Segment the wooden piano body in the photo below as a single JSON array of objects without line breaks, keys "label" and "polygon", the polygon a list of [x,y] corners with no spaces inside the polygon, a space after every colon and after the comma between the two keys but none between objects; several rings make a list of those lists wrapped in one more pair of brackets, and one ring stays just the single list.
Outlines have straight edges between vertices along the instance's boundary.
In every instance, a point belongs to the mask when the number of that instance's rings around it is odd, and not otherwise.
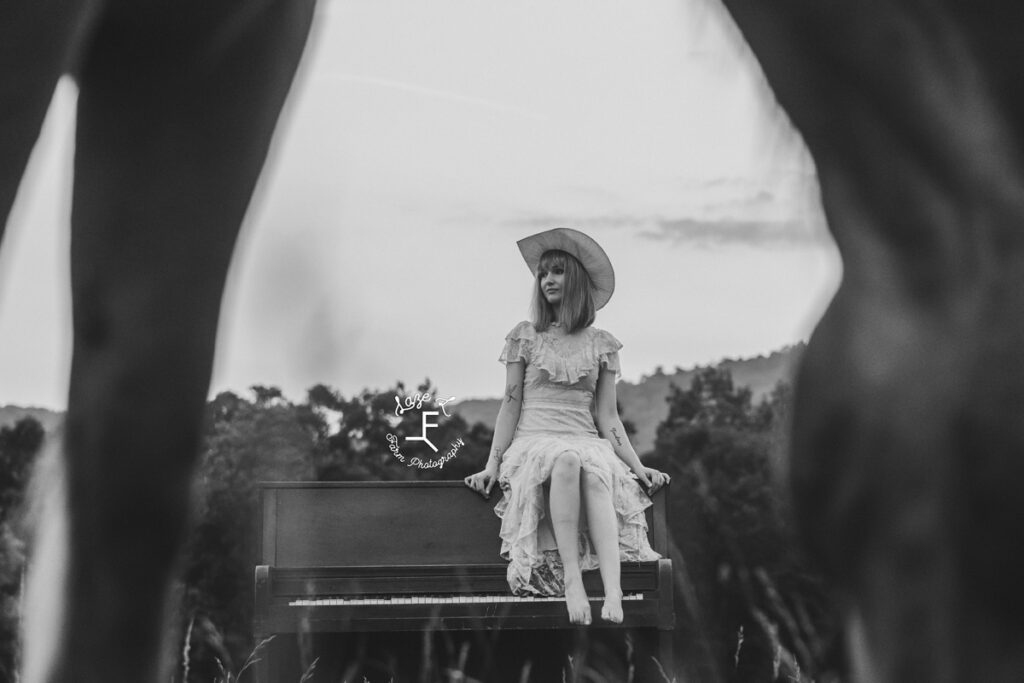
[{"label": "wooden piano body", "polygon": [[[393,631],[491,631],[497,629],[580,629],[569,623],[563,599],[530,600],[511,596],[506,580],[506,563],[498,555],[500,519],[492,511],[501,495],[497,486],[487,501],[458,481],[429,482],[263,483],[260,492],[261,518],[259,558],[255,570],[254,630],[257,642],[273,634],[276,638],[257,665],[257,679],[264,683],[298,680],[299,672],[278,670],[274,649],[297,634],[350,633]],[[639,680],[665,680],[657,670],[672,671],[671,631],[674,627],[671,560],[622,564],[624,623],[618,626],[600,620],[601,583],[597,570],[583,574],[587,593],[593,598],[594,622],[589,628],[627,628],[633,635]],[[652,547],[668,558],[664,491],[657,493],[647,513]]]}]

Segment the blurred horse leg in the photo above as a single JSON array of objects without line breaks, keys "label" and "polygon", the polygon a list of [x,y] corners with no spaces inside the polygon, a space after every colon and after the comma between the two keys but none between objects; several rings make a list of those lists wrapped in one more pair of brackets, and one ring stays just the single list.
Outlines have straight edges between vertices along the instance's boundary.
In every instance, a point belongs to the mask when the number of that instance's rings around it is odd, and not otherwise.
[{"label": "blurred horse leg", "polygon": [[[313,0],[129,1],[111,1],[100,7],[75,67],[79,84],[71,252],[74,344],[65,437],[68,549],[61,624],[52,631],[57,655],[46,661],[46,643],[26,642],[25,683],[167,681],[158,664],[167,590],[186,527],[191,474],[199,447],[202,413],[209,385],[221,296],[236,236],[267,153],[271,137],[305,43],[312,17]],[[33,567],[46,567],[48,557],[33,557]]]},{"label": "blurred horse leg", "polygon": [[802,535],[847,596],[849,642],[859,681],[1012,681],[1024,670],[1024,506],[1018,484],[1024,480],[1024,196],[1024,89],[1024,42],[1019,39],[1024,7],[999,2],[866,2],[806,0],[724,0],[762,66],[781,105],[804,138],[817,166],[825,212],[845,265],[842,285],[811,339],[797,379],[790,481]]},{"label": "blurred horse leg", "polygon": [[[37,140],[57,82],[75,60],[90,21],[100,3],[95,0],[64,2],[60,0],[0,2],[0,154],[0,241],[31,152]],[[40,564],[25,598],[28,608],[24,621],[25,638],[31,643],[33,666],[52,661],[56,656],[58,642],[53,631],[60,618],[61,606],[59,596],[67,554],[66,515],[62,508],[63,483],[58,466],[56,474],[47,474],[48,489],[45,493],[34,487],[41,495],[33,507],[51,512],[35,529],[36,556],[46,560]],[[50,472],[57,454],[49,453],[41,464]],[[37,466],[34,479],[41,480],[41,466]]]},{"label": "blurred horse leg", "polygon": [[0,241],[3,236],[10,211],[29,157],[38,137],[57,82],[74,59],[80,46],[83,27],[87,26],[98,2],[94,0],[63,1],[59,0],[38,0],[0,3],[0,138]]}]

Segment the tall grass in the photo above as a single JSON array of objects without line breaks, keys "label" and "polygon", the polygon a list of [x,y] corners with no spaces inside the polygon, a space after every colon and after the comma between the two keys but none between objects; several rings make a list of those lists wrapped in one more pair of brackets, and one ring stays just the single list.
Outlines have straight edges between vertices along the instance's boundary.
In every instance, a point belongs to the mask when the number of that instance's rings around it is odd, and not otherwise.
[{"label": "tall grass", "polygon": [[[567,664],[562,667],[561,683],[635,683],[636,651],[628,634],[626,638],[626,652],[628,668],[627,678],[622,681],[613,680],[591,666],[587,665],[571,655],[567,656]],[[268,645],[276,637],[272,634],[255,645],[237,673],[227,668],[219,657],[215,658],[219,673],[211,683],[240,683],[244,674],[260,660]],[[437,683],[484,683],[488,682],[469,675],[466,670],[471,644],[465,641],[460,648],[456,665],[444,669],[441,679],[437,679]],[[180,683],[188,683],[191,665],[193,626],[196,618],[192,617],[187,627],[182,648],[182,677]],[[365,676],[360,676],[361,681],[355,681],[357,664],[353,662],[338,683],[374,683]],[[318,656],[299,678],[298,683],[308,683],[312,680],[319,660]],[[531,680],[532,660],[527,660],[520,670],[519,683],[526,683]],[[683,683],[666,671],[655,657],[655,662],[664,683]],[[431,646],[426,643],[432,632],[424,631],[424,645],[422,656],[424,663],[430,660],[432,653]],[[421,673],[421,680],[429,680],[431,672],[425,668]],[[395,683],[392,674],[386,683]],[[804,683],[802,679],[792,679]],[[178,683],[172,678],[171,683]]]},{"label": "tall grass", "polygon": [[[261,660],[261,654],[276,636],[272,635],[258,642],[250,652],[237,673],[226,667],[220,657],[214,657],[219,671],[219,675],[211,683],[239,683],[244,673]],[[192,617],[186,630],[182,652],[182,676],[181,683],[188,683],[191,663],[191,641],[195,618]],[[308,683],[313,677],[319,658],[315,658],[299,679],[298,683]],[[171,683],[175,683],[172,677]]]}]

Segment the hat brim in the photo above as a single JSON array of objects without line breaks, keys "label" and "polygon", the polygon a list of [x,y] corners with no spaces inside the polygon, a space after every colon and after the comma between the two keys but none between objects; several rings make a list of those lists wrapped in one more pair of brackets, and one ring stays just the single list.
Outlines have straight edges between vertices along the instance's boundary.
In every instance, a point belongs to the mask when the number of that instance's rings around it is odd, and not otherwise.
[{"label": "hat brim", "polygon": [[594,286],[593,291],[595,308],[600,309],[609,301],[614,291],[615,283],[614,271],[610,260],[605,252],[594,239],[582,232],[569,228],[560,227],[545,231],[520,239],[517,244],[532,274],[536,274],[542,255],[547,251],[555,249],[565,251],[578,259],[588,273]]}]

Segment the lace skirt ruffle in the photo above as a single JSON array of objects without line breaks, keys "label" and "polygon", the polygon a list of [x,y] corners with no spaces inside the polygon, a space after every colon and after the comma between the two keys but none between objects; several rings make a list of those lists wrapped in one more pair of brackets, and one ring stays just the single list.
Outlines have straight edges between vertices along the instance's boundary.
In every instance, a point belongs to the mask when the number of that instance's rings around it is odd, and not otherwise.
[{"label": "lace skirt ruffle", "polygon": [[[499,479],[504,498],[495,506],[495,513],[502,519],[500,556],[509,561],[507,579],[513,594],[561,595],[565,592],[561,563],[557,551],[539,547],[538,531],[546,514],[544,483],[549,481],[556,457],[564,451],[574,451],[579,455],[583,471],[595,473],[611,493],[618,524],[620,561],[649,561],[662,557],[650,547],[644,510],[652,504],[629,469],[615,454],[609,442],[599,437],[552,435],[517,436],[504,454]],[[599,566],[590,541],[585,516],[582,510],[577,544],[581,571],[593,570]]]}]

